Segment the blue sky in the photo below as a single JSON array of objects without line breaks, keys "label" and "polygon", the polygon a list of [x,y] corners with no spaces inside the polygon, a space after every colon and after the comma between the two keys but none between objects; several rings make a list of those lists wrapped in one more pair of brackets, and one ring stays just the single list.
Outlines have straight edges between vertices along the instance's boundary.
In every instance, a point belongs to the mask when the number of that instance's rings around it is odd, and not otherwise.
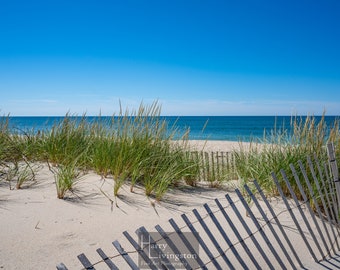
[{"label": "blue sky", "polygon": [[63,115],[67,112],[92,115],[111,115],[118,111],[120,101],[124,107],[135,108],[143,101],[146,105],[158,99],[163,115],[269,115],[320,114],[325,110],[327,115],[340,115],[340,1],[336,0],[267,0],[222,1],[178,0],[135,1],[123,0],[73,1],[60,0],[36,1],[0,0],[0,113],[15,115]]}]

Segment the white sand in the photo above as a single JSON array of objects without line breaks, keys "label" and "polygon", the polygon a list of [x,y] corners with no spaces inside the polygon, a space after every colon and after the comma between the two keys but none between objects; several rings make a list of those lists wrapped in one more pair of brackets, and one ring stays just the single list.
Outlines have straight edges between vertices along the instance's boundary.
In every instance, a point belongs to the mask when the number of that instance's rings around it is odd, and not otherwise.
[{"label": "white sand", "polygon": [[188,141],[188,145],[192,150],[201,151],[205,151],[209,152],[214,151],[214,152],[218,151],[225,152],[230,152],[234,150],[239,150],[240,148],[245,149],[249,147],[250,143],[246,142],[242,142],[242,143],[234,141],[230,141],[212,140],[190,140]]},{"label": "white sand", "polygon": [[132,233],[141,226],[152,229],[154,225],[165,223],[169,218],[178,216],[217,197],[222,198],[225,193],[218,190],[197,190],[190,192],[178,192],[174,195],[168,195],[161,204],[156,203],[154,209],[140,188],[136,188],[134,194],[130,193],[128,186],[124,186],[120,193],[121,197],[117,201],[119,208],[111,204],[110,200],[101,193],[102,189],[113,201],[112,179],[102,180],[97,174],[89,173],[77,185],[77,196],[73,196],[68,200],[57,199],[53,175],[48,170],[46,165],[39,172],[36,185],[19,190],[9,190],[8,183],[1,183],[0,190],[0,237],[1,241],[0,256],[0,269],[53,269],[58,262],[63,262],[71,269],[77,269],[81,268],[76,256],[83,252],[91,254],[99,247],[109,250],[113,249],[111,242],[118,238],[122,238],[122,232],[127,229]]},{"label": "white sand", "polygon": [[[184,224],[180,216],[183,212],[192,217],[191,210],[196,207],[201,213],[205,213],[202,204],[207,203],[216,209],[213,199],[217,198],[227,205],[224,195],[228,193],[235,199],[236,195],[228,190],[201,188],[170,191],[160,204],[156,203],[154,208],[140,188],[136,188],[134,194],[130,193],[128,186],[124,186],[121,191],[121,195],[117,202],[119,207],[111,204],[110,200],[103,195],[102,190],[113,200],[112,179],[101,180],[98,175],[90,173],[83,177],[76,186],[77,188],[76,196],[71,194],[68,200],[57,200],[53,174],[48,170],[47,165],[42,165],[37,175],[37,183],[31,186],[20,190],[9,190],[8,183],[0,182],[0,269],[54,269],[58,263],[63,262],[70,269],[78,269],[82,268],[76,256],[83,252],[94,262],[100,260],[95,251],[101,247],[108,255],[117,254],[111,243],[116,239],[125,244],[126,240],[121,233],[126,230],[132,235],[139,226],[145,226],[148,230],[155,231],[154,226],[159,224],[170,230],[168,219],[173,218],[180,224]],[[310,263],[311,259],[304,248],[299,246],[303,243],[297,238],[298,234],[287,214],[280,215],[286,226],[290,227],[289,233],[299,250],[306,253],[303,259]],[[228,151],[238,143],[214,142],[209,141],[206,146],[209,150],[218,151]],[[276,210],[281,211],[284,207],[280,201],[275,201],[274,205]],[[252,223],[246,216],[243,208],[242,213],[247,222]],[[238,219],[234,218],[235,225],[239,228]],[[96,269],[107,269],[102,264]],[[197,147],[201,146],[202,142],[195,142]],[[215,269],[210,264],[209,269]],[[198,224],[196,228],[202,228]]]}]

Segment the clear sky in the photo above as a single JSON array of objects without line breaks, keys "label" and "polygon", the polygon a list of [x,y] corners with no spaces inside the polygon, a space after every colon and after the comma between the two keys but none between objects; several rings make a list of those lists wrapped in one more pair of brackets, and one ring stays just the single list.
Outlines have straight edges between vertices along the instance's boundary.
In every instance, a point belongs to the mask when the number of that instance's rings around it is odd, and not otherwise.
[{"label": "clear sky", "polygon": [[164,115],[263,115],[320,114],[325,110],[327,115],[340,115],[340,0],[334,0],[186,0],[77,0],[21,0],[0,0],[0,113],[14,115],[64,115],[69,111],[74,114],[111,115],[118,111],[119,99],[124,107],[135,108],[142,102],[148,104],[158,99]]}]

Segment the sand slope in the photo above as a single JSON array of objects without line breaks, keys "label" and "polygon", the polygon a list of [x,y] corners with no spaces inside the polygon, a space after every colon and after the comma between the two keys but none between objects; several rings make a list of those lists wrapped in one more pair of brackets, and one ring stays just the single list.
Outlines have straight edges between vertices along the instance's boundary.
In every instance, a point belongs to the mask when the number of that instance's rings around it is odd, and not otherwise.
[{"label": "sand slope", "polygon": [[76,257],[80,252],[92,253],[99,247],[112,249],[111,241],[121,237],[124,230],[129,230],[133,233],[140,225],[152,229],[155,225],[165,223],[169,218],[178,216],[218,197],[223,197],[224,193],[219,190],[201,189],[177,191],[173,194],[168,194],[160,204],[156,203],[154,208],[139,187],[131,194],[128,186],[123,186],[120,197],[117,201],[118,207],[111,203],[109,199],[102,194],[103,190],[113,201],[112,179],[102,180],[98,175],[91,173],[83,177],[76,187],[75,195],[71,194],[67,200],[57,199],[53,175],[45,165],[38,172],[36,184],[20,190],[9,190],[8,184],[3,182],[0,185],[0,237],[1,241],[0,256],[0,268],[7,269],[53,269],[58,262],[63,262],[71,269],[79,269],[80,265]]},{"label": "sand slope", "polygon": [[[180,215],[186,212],[193,221],[192,209],[196,208],[203,215],[207,216],[202,204],[207,203],[216,211],[217,208],[213,200],[217,197],[225,206],[237,229],[242,227],[225,200],[225,194],[229,194],[238,204],[242,216],[252,229],[255,227],[245,211],[233,190],[237,185],[237,181],[223,189],[197,188],[188,187],[178,190],[170,190],[161,203],[151,204],[152,200],[147,199],[142,189],[137,187],[134,193],[130,193],[129,186],[124,186],[117,201],[118,207],[109,200],[114,200],[112,186],[113,180],[109,178],[104,180],[99,176],[91,172],[80,179],[76,186],[75,194],[70,194],[67,200],[57,199],[53,175],[44,164],[40,164],[36,184],[19,190],[10,190],[7,182],[0,182],[0,269],[54,269],[58,263],[63,262],[70,269],[78,269],[82,268],[76,256],[84,252],[92,262],[98,261],[97,248],[101,248],[110,255],[117,254],[111,243],[117,239],[124,245],[128,242],[121,233],[126,230],[134,236],[135,230],[141,226],[145,226],[148,231],[155,231],[154,226],[159,224],[167,230],[171,230],[168,221],[172,217],[181,226],[185,225]],[[285,228],[293,244],[302,256],[304,263],[311,269],[323,269],[320,265],[314,263],[287,211],[281,200],[273,199],[271,203]],[[247,244],[261,264],[266,270],[265,263],[257,256],[258,251],[248,238]],[[209,150],[228,151],[220,144],[209,143]],[[221,237],[208,217],[207,222],[217,237]],[[237,248],[244,259],[248,257],[243,254],[239,244]],[[254,211],[259,221],[263,223],[259,213]],[[307,238],[311,238],[304,227],[304,232]],[[266,249],[267,256],[272,256],[270,250]],[[106,269],[104,265],[99,265],[97,269]],[[227,222],[221,224],[227,229]],[[208,269],[215,269],[210,263]],[[233,257],[229,249],[227,255]],[[268,234],[268,227],[263,228]],[[275,245],[272,236],[270,241]],[[197,142],[199,148],[202,142]],[[197,228],[202,230],[198,223]],[[223,248],[227,249],[225,242]],[[219,258],[220,262],[226,264]]]}]

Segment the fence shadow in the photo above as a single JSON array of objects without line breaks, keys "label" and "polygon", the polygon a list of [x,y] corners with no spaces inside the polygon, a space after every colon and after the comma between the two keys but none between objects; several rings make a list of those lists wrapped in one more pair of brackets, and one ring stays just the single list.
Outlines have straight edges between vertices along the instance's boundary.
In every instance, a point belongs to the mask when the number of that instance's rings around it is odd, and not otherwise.
[{"label": "fence shadow", "polygon": [[[271,174],[280,195],[277,199],[284,207],[280,209],[274,207],[273,201],[268,199],[256,180],[240,189],[235,189],[236,199],[227,194],[224,199],[216,199],[211,203],[204,204],[202,209],[193,209],[192,215],[182,214],[182,227],[172,219],[168,220],[172,230],[168,233],[159,225],[155,226],[155,232],[149,232],[143,226],[137,230],[134,237],[127,230],[123,234],[127,241],[126,250],[117,240],[112,243],[119,254],[109,256],[101,249],[97,249],[98,261],[91,263],[84,253],[77,257],[85,269],[93,269],[105,265],[110,269],[124,269],[128,266],[132,269],[309,269],[340,269],[339,219],[340,185],[337,165],[334,153],[334,145],[328,144],[329,163],[321,164],[316,156],[307,158],[306,162],[299,161],[297,167],[291,165],[289,174],[294,178],[290,180],[286,172],[281,170],[279,175]],[[296,182],[299,192],[299,198],[290,184],[292,180]],[[68,269],[64,264],[59,264],[56,269],[61,270]],[[209,157],[210,162],[216,162],[215,157]]]}]

